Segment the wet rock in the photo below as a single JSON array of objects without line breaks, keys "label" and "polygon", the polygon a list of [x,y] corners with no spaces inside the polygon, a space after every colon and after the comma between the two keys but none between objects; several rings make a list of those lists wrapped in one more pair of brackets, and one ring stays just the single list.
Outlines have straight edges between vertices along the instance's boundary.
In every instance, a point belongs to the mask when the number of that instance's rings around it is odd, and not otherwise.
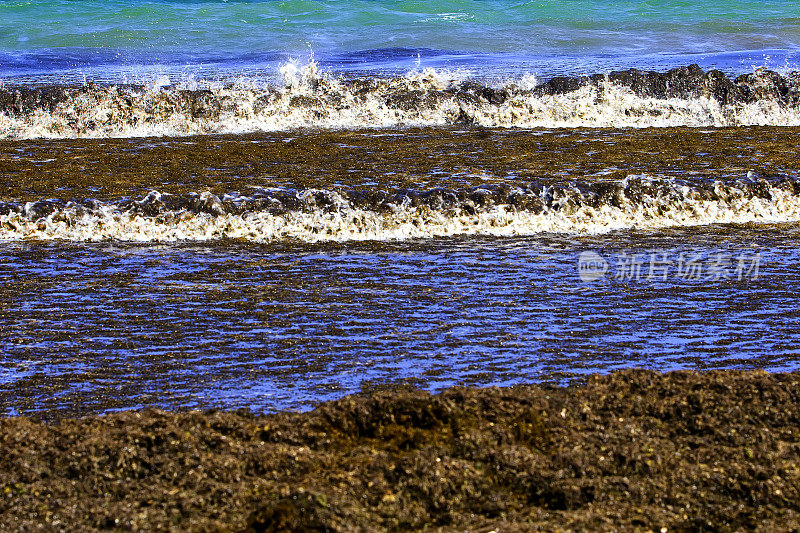
[{"label": "wet rock", "polygon": [[754,73],[748,74],[737,77],[735,81],[744,101],[750,102],[761,100],[773,100],[786,103],[796,103],[796,96],[790,101],[790,87],[787,79],[775,72],[764,69],[759,69]]},{"label": "wet rock", "polygon": [[534,94],[545,95],[566,94],[574,91],[585,85],[598,86],[602,83],[607,82],[630,89],[639,96],[664,99],[669,98],[677,98],[688,99],[702,96],[711,98],[724,105],[768,99],[776,101],[784,105],[796,105],[798,90],[792,76],[784,77],[777,73],[762,68],[752,74],[744,75],[732,80],[722,72],[717,70],[703,71],[697,64],[672,69],[666,72],[642,71],[634,68],[624,71],[613,71],[606,76],[600,75],[573,77],[556,77],[536,87]]},{"label": "wet rock", "polygon": [[506,102],[510,95],[508,89],[497,89],[479,84],[475,82],[468,82],[461,85],[456,93],[459,101],[471,101],[474,103],[484,102],[493,105],[500,105]]},{"label": "wet rock", "polygon": [[556,95],[565,94],[576,91],[591,81],[587,76],[575,77],[557,76],[540,85],[535,88],[534,94],[539,95]]},{"label": "wet rock", "polygon": [[60,104],[68,101],[76,90],[65,87],[52,86],[38,88],[22,87],[12,87],[0,89],[0,112],[12,116],[17,116],[29,114],[37,110],[44,110],[51,113]]}]

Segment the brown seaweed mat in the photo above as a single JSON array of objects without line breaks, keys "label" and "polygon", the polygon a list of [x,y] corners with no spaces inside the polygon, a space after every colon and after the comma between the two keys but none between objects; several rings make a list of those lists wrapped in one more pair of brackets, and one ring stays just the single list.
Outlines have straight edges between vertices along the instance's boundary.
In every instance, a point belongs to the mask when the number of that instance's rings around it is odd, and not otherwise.
[{"label": "brown seaweed mat", "polygon": [[22,418],[0,419],[0,530],[147,530],[366,531],[418,529],[500,531],[539,530],[786,530],[800,528],[800,373],[782,374],[736,371],[658,373],[632,369],[607,376],[593,376],[584,384],[570,387],[454,388],[437,395],[406,388],[375,391],[327,403],[311,412],[257,416],[244,412],[169,413],[153,410],[126,412],[48,423]]}]

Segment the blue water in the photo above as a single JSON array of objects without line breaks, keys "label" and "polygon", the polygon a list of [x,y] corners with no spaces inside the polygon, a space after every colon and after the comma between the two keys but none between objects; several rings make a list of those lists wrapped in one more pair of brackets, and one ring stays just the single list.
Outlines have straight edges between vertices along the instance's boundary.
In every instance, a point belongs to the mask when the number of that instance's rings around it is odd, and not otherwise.
[{"label": "blue water", "polygon": [[465,0],[410,1],[406,0],[280,1],[53,0],[42,2],[13,0],[0,3],[0,77],[18,80],[138,81],[155,76],[215,78],[272,76],[280,64],[292,59],[305,63],[312,57],[330,71],[397,72],[419,67],[463,68],[477,75],[504,77],[530,71],[540,76],[568,73],[588,73],[632,66],[661,69],[692,63],[733,73],[749,72],[760,65],[783,71],[797,69],[800,59],[800,2],[787,0],[695,2],[673,0],[644,2],[584,0],[551,1]]},{"label": "blue water", "polygon": [[[508,385],[544,381],[559,382],[593,373],[638,366],[662,371],[681,369],[761,368],[771,371],[797,370],[800,356],[800,325],[797,263],[800,258],[797,226],[739,228],[715,227],[666,230],[658,233],[622,233],[586,238],[552,235],[500,239],[477,237],[410,242],[320,246],[195,245],[55,244],[6,245],[0,271],[0,403],[0,414],[42,412],[72,414],[154,405],[162,407],[248,407],[255,410],[300,409],[375,385],[404,381],[435,391],[453,385]],[[599,250],[612,264],[624,254],[675,260],[682,253],[702,258],[704,273],[718,254],[760,256],[759,271],[741,276],[680,278],[673,266],[665,280],[620,276],[617,268],[596,281],[584,282],[578,277],[578,253]]]}]

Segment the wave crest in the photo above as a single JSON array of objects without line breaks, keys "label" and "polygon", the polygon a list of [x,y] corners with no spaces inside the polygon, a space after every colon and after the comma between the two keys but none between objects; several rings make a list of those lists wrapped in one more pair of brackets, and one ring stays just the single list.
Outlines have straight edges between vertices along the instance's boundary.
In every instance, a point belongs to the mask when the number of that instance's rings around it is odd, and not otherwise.
[{"label": "wave crest", "polygon": [[282,69],[284,86],[260,85],[245,83],[199,89],[170,86],[105,86],[22,88],[0,88],[0,138],[25,138],[172,136],[285,130],[296,128],[348,128],[469,124],[490,127],[550,128],[561,127],[654,127],[687,126],[800,125],[800,74],[784,76],[762,69],[732,80],[719,71],[704,72],[697,66],[683,67],[663,73],[632,70],[602,75],[552,79],[536,85],[529,77],[497,87],[484,85],[455,74],[428,69],[399,77],[335,77],[320,72],[313,63],[302,67],[286,66]]},{"label": "wave crest", "polygon": [[229,193],[220,197],[209,192],[171,195],[153,191],[141,199],[114,202],[45,200],[36,202],[0,204],[0,240],[51,240],[90,241],[111,240],[155,242],[237,239],[255,242],[268,242],[292,240],[307,242],[360,240],[390,240],[460,235],[529,235],[543,232],[593,234],[632,228],[647,229],[720,223],[770,223],[800,221],[800,181],[786,177],[747,179],[734,182],[686,183],[669,179],[631,176],[621,182],[587,183],[554,186],[531,183],[524,186],[504,184],[460,190],[438,189],[423,191],[342,191],[275,189],[259,189],[249,194]]}]

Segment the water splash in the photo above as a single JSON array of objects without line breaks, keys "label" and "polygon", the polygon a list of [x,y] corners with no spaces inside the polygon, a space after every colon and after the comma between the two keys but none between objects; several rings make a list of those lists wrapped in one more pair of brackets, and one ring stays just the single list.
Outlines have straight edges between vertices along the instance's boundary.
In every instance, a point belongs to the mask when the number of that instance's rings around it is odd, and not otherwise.
[{"label": "water splash", "polygon": [[141,199],[106,203],[93,200],[63,202],[55,200],[0,205],[0,240],[50,240],[89,241],[112,240],[147,242],[196,241],[231,239],[253,242],[306,241],[396,240],[459,235],[530,235],[540,233],[597,234],[633,228],[646,229],[726,223],[771,223],[800,221],[800,182],[791,178],[750,178],[734,182],[689,183],[645,176],[630,176],[622,182],[544,186],[532,183],[523,187],[504,184],[460,190],[435,189],[426,191],[343,191],[276,189],[260,189],[248,194],[230,193],[219,197],[209,192],[173,195],[153,191]]},{"label": "water splash", "polygon": [[286,130],[300,128],[351,128],[466,125],[514,128],[601,127],[666,127],[679,126],[712,127],[758,125],[800,126],[800,75],[785,76],[763,70],[731,80],[719,71],[704,72],[697,67],[684,67],[664,73],[629,71],[579,78],[555,78],[539,85],[530,75],[495,88],[469,80],[464,71],[414,70],[401,77],[334,77],[322,72],[313,61],[305,65],[287,64],[281,68],[283,86],[241,81],[236,84],[182,87],[155,83],[148,86],[97,86],[0,89],[0,138],[16,139],[41,138],[175,136]]}]

